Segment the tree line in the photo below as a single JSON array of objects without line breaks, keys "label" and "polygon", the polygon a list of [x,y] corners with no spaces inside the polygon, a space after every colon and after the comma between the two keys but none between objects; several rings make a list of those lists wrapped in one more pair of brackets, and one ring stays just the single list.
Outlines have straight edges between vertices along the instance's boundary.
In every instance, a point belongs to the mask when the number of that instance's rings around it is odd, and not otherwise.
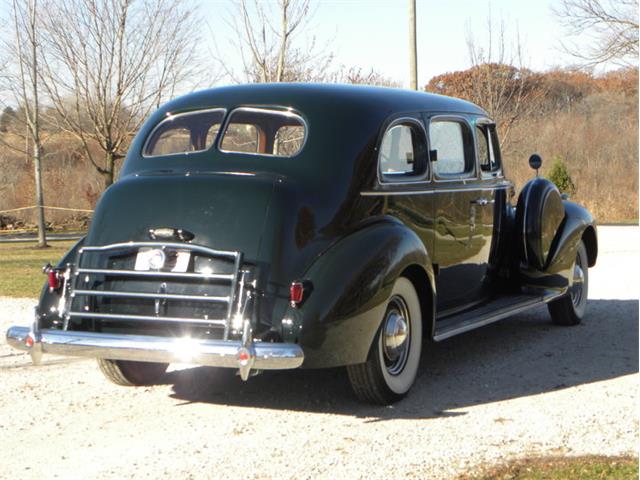
[{"label": "tree line", "polygon": [[[41,245],[45,245],[43,182],[49,203],[63,199],[91,208],[102,190],[113,182],[131,139],[147,116],[156,108],[179,92],[221,82],[231,83],[301,81],[370,84],[399,87],[401,83],[365,66],[337,65],[332,42],[308,35],[316,6],[312,0],[280,0],[273,2],[242,0],[230,2],[224,18],[234,35],[228,40],[232,49],[204,48],[202,34],[207,28],[197,4],[175,0],[5,0],[9,13],[1,35],[0,76],[0,98],[5,105],[0,118],[0,168],[5,180],[0,186],[0,209],[30,203],[27,197],[36,198]],[[584,70],[530,71],[523,63],[520,42],[507,42],[504,25],[496,29],[488,22],[489,42],[481,45],[470,35],[467,41],[471,68],[434,77],[422,90],[466,98],[484,107],[498,121],[505,153],[516,153],[523,140],[523,125],[532,124],[550,113],[571,112],[595,95],[605,92],[637,100],[637,55],[638,35],[637,0],[623,0],[613,3],[602,0],[563,0],[557,14],[568,30],[566,51],[576,48],[570,41],[572,31],[589,31],[596,39],[593,50],[578,49],[574,52],[582,67],[615,60],[622,68],[601,77]],[[230,52],[241,57],[240,67],[234,71],[227,60]],[[63,184],[66,195],[54,188]],[[79,174],[67,175],[70,167]]]}]

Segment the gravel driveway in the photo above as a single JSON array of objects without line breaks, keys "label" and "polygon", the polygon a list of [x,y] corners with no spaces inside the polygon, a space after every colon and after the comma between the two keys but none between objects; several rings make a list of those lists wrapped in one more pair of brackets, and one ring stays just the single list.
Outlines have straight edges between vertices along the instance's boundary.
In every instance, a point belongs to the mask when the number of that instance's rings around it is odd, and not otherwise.
[{"label": "gravel driveway", "polygon": [[[423,356],[421,374],[410,396],[395,406],[384,408],[360,405],[353,398],[343,370],[265,373],[244,384],[235,378],[214,378],[206,368],[173,369],[163,385],[145,388],[115,387],[102,377],[93,361],[46,356],[44,365],[32,367],[28,357],[0,343],[0,478],[334,478],[449,478],[479,465],[527,455],[638,454],[638,279],[639,229],[632,227],[601,227],[599,264],[592,270],[588,313],[582,325],[572,328],[552,327],[545,307],[429,347]],[[0,331],[13,324],[28,324],[34,300],[0,299]]]}]

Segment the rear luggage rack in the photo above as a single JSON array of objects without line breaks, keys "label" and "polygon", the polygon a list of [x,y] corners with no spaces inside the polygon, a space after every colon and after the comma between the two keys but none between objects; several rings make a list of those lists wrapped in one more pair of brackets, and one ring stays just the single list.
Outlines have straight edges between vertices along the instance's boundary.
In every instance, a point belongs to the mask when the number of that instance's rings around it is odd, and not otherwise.
[{"label": "rear luggage rack", "polygon": [[[72,270],[66,275],[63,295],[67,297],[64,311],[59,312],[64,320],[63,330],[67,330],[71,319],[88,319],[115,322],[151,322],[188,324],[223,329],[222,340],[229,340],[230,333],[241,334],[246,309],[251,292],[246,276],[250,273],[242,269],[243,257],[242,252],[221,250],[183,243],[143,242],[126,242],[99,246],[84,246],[79,249],[76,265],[68,267]],[[189,265],[195,265],[195,255],[211,261],[225,261],[233,264],[232,271],[222,273],[210,271],[187,271],[181,272],[169,271],[162,266],[157,269],[142,270],[131,268],[104,268],[104,264],[111,262],[113,258],[127,258],[128,266],[142,248],[151,248],[164,253],[189,252]],[[179,310],[184,303],[210,308],[216,305],[222,306],[224,313],[220,318],[209,318],[208,314],[186,316],[166,313],[169,302]],[[111,302],[124,301],[128,299],[146,301],[152,300],[154,304],[153,312],[121,313],[103,310],[114,307]],[[211,286],[223,291],[219,294],[170,293],[171,281],[197,282],[196,287]],[[153,284],[154,292],[132,289],[111,289],[109,283],[115,281],[143,282],[147,280],[157,280],[162,282],[159,286]],[[108,257],[105,263],[105,253]]]},{"label": "rear luggage rack", "polygon": [[[243,268],[242,252],[217,250],[183,243],[127,242],[101,246],[86,246],[79,249],[76,263],[53,269],[50,265],[44,269],[55,281],[48,286],[60,294],[60,302],[49,311],[58,315],[51,328],[40,328],[41,315],[37,309],[32,327],[12,327],[6,332],[7,343],[14,348],[28,352],[37,365],[44,353],[133,361],[170,363],[177,362],[238,369],[239,376],[246,381],[254,370],[299,368],[304,360],[304,353],[299,344],[254,340],[252,326],[255,322],[255,303],[248,304],[255,301],[256,280],[249,281],[253,273]],[[182,313],[198,305],[194,310],[203,314],[218,305],[225,313],[220,319],[207,316],[167,315],[165,309],[157,308],[164,303],[178,303],[177,312]],[[170,256],[158,255],[163,260],[148,271],[138,264],[142,247],[164,251]],[[189,251],[188,265],[184,260],[179,269],[173,261],[181,250],[183,261]],[[135,324],[160,325],[159,335],[155,328],[141,328],[142,333],[136,332]],[[223,293],[214,295],[193,293],[206,291],[210,285]],[[155,303],[155,315],[146,315],[149,299]],[[164,325],[177,325],[179,331],[168,335]],[[221,273],[220,258],[227,269],[232,263],[232,270]],[[156,292],[139,291],[160,285]],[[170,293],[182,287],[190,293]],[[124,308],[126,313],[113,313],[114,308]],[[163,280],[175,280],[168,285]],[[152,267],[149,260],[144,268]],[[131,304],[117,302],[132,300]],[[180,331],[184,324],[187,331]],[[166,271],[170,268],[181,271]]]}]

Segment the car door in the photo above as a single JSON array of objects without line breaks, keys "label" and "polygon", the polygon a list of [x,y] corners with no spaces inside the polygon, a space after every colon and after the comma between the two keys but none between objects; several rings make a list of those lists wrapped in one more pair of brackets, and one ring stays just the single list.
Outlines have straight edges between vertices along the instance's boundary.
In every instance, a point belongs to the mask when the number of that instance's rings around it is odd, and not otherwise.
[{"label": "car door", "polygon": [[[490,119],[483,117],[479,117],[474,120],[474,127],[476,152],[482,185],[478,199],[484,205],[480,212],[480,223],[483,234],[491,236],[491,246],[489,260],[489,271],[485,281],[485,285],[492,280],[491,275],[498,271],[500,260],[498,256],[499,247],[496,243],[503,237],[502,226],[506,209],[512,195],[513,185],[504,178],[498,138],[495,123]],[[505,250],[503,245],[501,250]]]},{"label": "car door", "polygon": [[431,250],[433,243],[433,197],[430,189],[431,185],[426,131],[420,114],[405,114],[400,117],[390,120],[381,139],[378,151],[378,181],[385,192],[387,213],[399,219],[416,233],[427,249]]},{"label": "car door", "polygon": [[434,205],[435,233],[433,255],[432,259],[436,267],[437,311],[441,314],[465,308],[484,299],[493,230],[493,191],[480,176],[476,158],[475,134],[469,119],[460,115],[437,115],[429,118],[428,129],[431,163],[434,176]]}]

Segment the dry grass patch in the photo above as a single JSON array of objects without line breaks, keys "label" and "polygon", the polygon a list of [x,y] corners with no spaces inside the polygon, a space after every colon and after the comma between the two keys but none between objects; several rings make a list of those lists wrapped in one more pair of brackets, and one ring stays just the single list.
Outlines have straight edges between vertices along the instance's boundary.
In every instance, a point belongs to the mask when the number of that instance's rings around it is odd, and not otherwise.
[{"label": "dry grass patch", "polygon": [[68,250],[74,245],[76,241],[57,241],[50,243],[51,247],[43,249],[35,248],[33,242],[8,243],[0,244],[0,296],[19,297],[37,297],[46,279],[42,273],[42,266],[48,262],[55,265]]},{"label": "dry grass patch", "polygon": [[462,475],[459,480],[598,480],[604,479],[611,480],[635,480],[639,478],[638,458],[629,457],[583,456],[585,457],[558,457],[534,458],[519,460],[504,465],[483,469],[476,473]]}]

